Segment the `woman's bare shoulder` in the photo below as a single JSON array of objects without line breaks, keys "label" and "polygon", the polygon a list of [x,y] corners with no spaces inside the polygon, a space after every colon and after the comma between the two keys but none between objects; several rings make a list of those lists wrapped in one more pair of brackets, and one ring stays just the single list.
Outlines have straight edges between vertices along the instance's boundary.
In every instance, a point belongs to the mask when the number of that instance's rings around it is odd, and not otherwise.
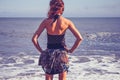
[{"label": "woman's bare shoulder", "polygon": [[50,20],[47,18],[45,18],[41,21],[44,23],[48,22]]},{"label": "woman's bare shoulder", "polygon": [[42,20],[42,24],[44,24],[45,25],[50,23],[51,21],[52,23],[52,20],[48,18],[46,18]]},{"label": "woman's bare shoulder", "polygon": [[64,21],[68,24],[71,24],[72,22],[70,19],[63,17]]},{"label": "woman's bare shoulder", "polygon": [[69,19],[64,17],[62,17],[62,20],[67,24],[69,24],[73,22]]}]

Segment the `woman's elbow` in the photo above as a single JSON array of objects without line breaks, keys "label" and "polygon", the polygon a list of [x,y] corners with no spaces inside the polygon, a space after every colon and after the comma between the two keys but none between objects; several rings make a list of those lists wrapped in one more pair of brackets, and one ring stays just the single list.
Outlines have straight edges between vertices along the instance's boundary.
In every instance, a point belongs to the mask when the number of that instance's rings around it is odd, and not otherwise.
[{"label": "woman's elbow", "polygon": [[83,41],[83,38],[81,36],[80,41]]},{"label": "woman's elbow", "polygon": [[82,39],[84,38],[80,37],[76,39],[80,42],[84,40]]},{"label": "woman's elbow", "polygon": [[32,40],[33,43],[36,43],[38,39],[38,36],[37,35],[33,35]]},{"label": "woman's elbow", "polygon": [[36,41],[35,37],[32,37],[32,42],[34,43]]}]

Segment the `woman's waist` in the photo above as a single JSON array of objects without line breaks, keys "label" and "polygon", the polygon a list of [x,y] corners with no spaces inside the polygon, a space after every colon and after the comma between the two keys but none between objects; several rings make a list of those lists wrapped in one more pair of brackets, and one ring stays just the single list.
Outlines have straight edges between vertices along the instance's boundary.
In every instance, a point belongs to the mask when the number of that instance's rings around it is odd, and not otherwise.
[{"label": "woman's waist", "polygon": [[47,43],[47,48],[50,49],[58,49],[66,47],[65,46],[65,44],[59,43]]}]

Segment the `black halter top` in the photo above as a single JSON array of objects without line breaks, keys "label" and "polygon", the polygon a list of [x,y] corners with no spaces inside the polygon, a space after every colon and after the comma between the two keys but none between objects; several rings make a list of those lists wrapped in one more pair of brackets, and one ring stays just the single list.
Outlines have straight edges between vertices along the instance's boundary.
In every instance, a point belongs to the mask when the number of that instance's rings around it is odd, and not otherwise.
[{"label": "black halter top", "polygon": [[47,47],[49,49],[57,49],[64,48],[66,46],[65,43],[65,37],[64,39],[65,34],[61,35],[51,35],[47,33],[47,42],[48,40]]}]

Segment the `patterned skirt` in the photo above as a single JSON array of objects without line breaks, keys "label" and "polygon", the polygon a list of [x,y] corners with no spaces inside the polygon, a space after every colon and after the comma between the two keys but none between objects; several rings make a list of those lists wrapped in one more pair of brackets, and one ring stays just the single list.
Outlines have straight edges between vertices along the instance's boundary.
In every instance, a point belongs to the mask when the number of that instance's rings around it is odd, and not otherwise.
[{"label": "patterned skirt", "polygon": [[43,51],[40,56],[39,61],[39,65],[42,66],[43,69],[45,73],[50,74],[57,74],[61,73],[65,71],[68,71],[69,66],[68,55],[67,51],[63,49],[48,49],[44,51]]}]

